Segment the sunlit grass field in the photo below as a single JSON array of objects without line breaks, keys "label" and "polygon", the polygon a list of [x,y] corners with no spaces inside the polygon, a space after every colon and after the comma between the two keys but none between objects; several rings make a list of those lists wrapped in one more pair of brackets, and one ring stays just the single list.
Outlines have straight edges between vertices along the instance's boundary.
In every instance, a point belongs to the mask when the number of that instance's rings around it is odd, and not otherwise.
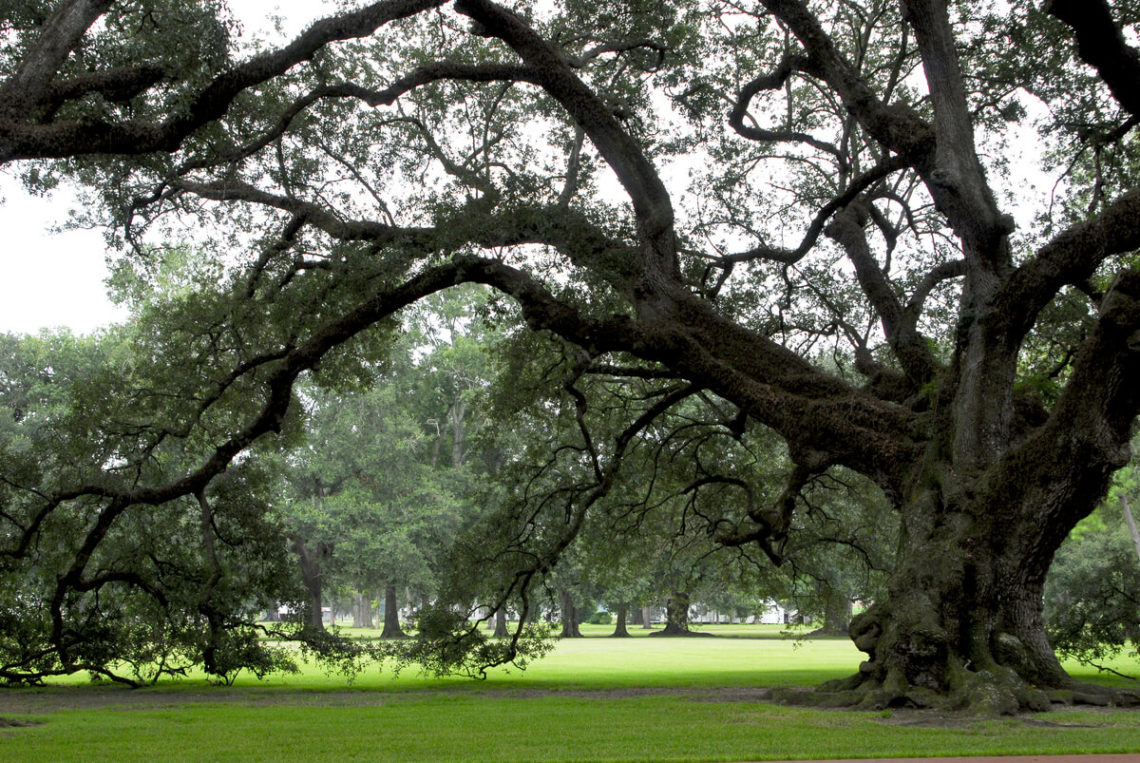
[{"label": "sunlit grass field", "polygon": [[[0,727],[0,760],[587,760],[750,760],[842,757],[1103,752],[1140,752],[1140,711],[1066,710],[1015,719],[986,720],[901,712],[843,712],[779,706],[756,701],[763,687],[814,684],[854,672],[861,657],[847,639],[796,640],[780,636],[780,628],[705,626],[720,638],[664,639],[609,639],[610,626],[589,626],[590,638],[560,641],[553,653],[524,672],[495,671],[484,682],[369,669],[350,682],[310,665],[299,674],[258,680],[242,675],[233,687],[214,687],[196,677],[137,690],[92,685],[80,677],[53,687],[0,691],[0,719],[43,724]],[[1124,671],[1140,667],[1123,659],[1113,666]],[[1091,672],[1070,666],[1087,679]]]}]

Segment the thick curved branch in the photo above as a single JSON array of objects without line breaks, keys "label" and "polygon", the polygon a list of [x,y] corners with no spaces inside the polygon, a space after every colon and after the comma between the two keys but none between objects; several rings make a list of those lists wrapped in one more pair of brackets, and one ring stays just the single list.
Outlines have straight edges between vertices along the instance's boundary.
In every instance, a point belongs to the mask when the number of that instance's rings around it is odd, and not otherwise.
[{"label": "thick curved branch", "polygon": [[[989,472],[981,488],[991,493],[990,503],[999,510],[1019,511],[1040,524],[1044,531],[1032,541],[1042,548],[1055,548],[1075,523],[1095,510],[1109,484],[1104,477],[1131,461],[1133,425],[1140,410],[1140,271],[1130,270],[1118,276],[1103,299],[1095,326],[1080,348],[1064,389],[1047,422],[1010,450]],[[1027,556],[1047,566],[1053,555]]]},{"label": "thick curved branch", "polygon": [[827,235],[841,245],[855,269],[857,279],[864,294],[880,318],[886,339],[907,376],[918,386],[933,378],[936,368],[935,360],[926,342],[914,331],[904,332],[904,309],[891,283],[871,252],[864,229],[870,216],[857,205],[853,205],[836,215],[826,231]]},{"label": "thick curved branch", "polygon": [[7,120],[21,119],[43,99],[50,83],[88,29],[113,4],[113,0],[66,0],[59,4],[43,26],[36,40],[32,42],[16,70],[0,87],[0,118]]},{"label": "thick curved branch", "polygon": [[1140,189],[1122,195],[1106,207],[1100,215],[1090,220],[1079,222],[1056,236],[1008,278],[994,300],[995,314],[1005,318],[1008,327],[1006,332],[1011,343],[1018,343],[1033,326],[1040,312],[1055,296],[1063,286],[1083,284],[1105,260],[1112,256],[1140,249]]},{"label": "thick curved branch", "polygon": [[583,128],[607,163],[612,167],[631,199],[639,226],[650,245],[647,267],[671,278],[677,266],[673,229],[674,217],[671,199],[658,173],[635,140],[628,133],[606,104],[577,77],[564,56],[538,34],[518,15],[488,0],[456,0],[456,10],[476,20],[480,34],[501,38],[535,71],[542,88],[565,108],[575,122]]},{"label": "thick curved branch", "polygon": [[948,4],[942,0],[905,0],[901,3],[904,17],[914,29],[934,112],[935,147],[935,169],[922,173],[940,209],[949,219],[956,232],[963,238],[968,258],[978,258],[980,264],[990,271],[999,271],[1009,262],[1009,249],[1005,244],[1006,234],[1012,231],[1012,220],[1001,213],[989,185],[975,145],[973,117],[967,99],[957,43],[949,17]]},{"label": "thick curved branch", "polygon": [[655,71],[663,64],[667,50],[666,46],[656,41],[648,39],[634,39],[603,42],[585,51],[579,56],[567,56],[567,63],[576,68],[583,68],[590,62],[607,53],[622,53],[640,49],[648,50],[653,52],[656,62],[652,67],[648,67],[646,71]]},{"label": "thick curved branch", "polygon": [[731,401],[758,422],[777,431],[795,449],[827,454],[829,462],[841,463],[871,477],[889,489],[897,489],[903,478],[899,465],[907,462],[916,446],[912,438],[909,413],[820,370],[778,343],[721,317],[711,306],[695,298],[685,303],[675,322],[647,321],[640,324],[640,335],[629,335],[628,350],[644,359],[656,361]]},{"label": "thick curved branch", "polygon": [[960,259],[944,263],[931,270],[918,285],[905,306],[901,317],[900,334],[916,333],[918,321],[921,317],[926,300],[934,289],[945,281],[965,276],[967,269],[965,260]]},{"label": "thick curved branch", "polygon": [[51,115],[66,102],[77,99],[91,93],[98,93],[113,101],[126,101],[158,83],[166,75],[162,69],[144,65],[136,67],[124,67],[72,77],[50,83],[38,103]]},{"label": "thick curved branch", "polygon": [[991,271],[998,268],[1009,257],[1006,236],[1012,229],[1012,219],[999,213],[975,152],[969,112],[952,80],[959,67],[945,7],[933,5],[929,0],[911,0],[903,5],[917,34],[932,94],[938,92],[935,124],[930,124],[910,108],[899,102],[888,104],[879,97],[857,70],[841,55],[816,16],[802,0],[761,0],[762,4],[793,32],[802,44],[818,77],[828,83],[859,123],[886,148],[898,154],[920,173],[937,206],[963,241],[968,259]]},{"label": "thick curved branch", "polygon": [[1069,25],[1075,33],[1079,55],[1084,62],[1096,69],[1119,103],[1135,116],[1140,116],[1140,53],[1126,42],[1121,29],[1113,19],[1111,9],[1106,0],[1052,0],[1045,4],[1044,11]]},{"label": "thick curved branch", "polygon": [[811,63],[813,73],[831,86],[864,127],[882,143],[905,158],[911,166],[921,169],[925,167],[932,169],[934,134],[933,127],[911,109],[899,103],[888,105],[879,98],[864,79],[839,52],[817,18],[801,0],[761,0],[762,4],[793,32],[802,44]]},{"label": "thick curved branch", "polygon": [[276,195],[247,184],[234,181],[205,183],[185,181],[174,184],[174,188],[214,201],[234,201],[257,204],[285,211],[333,237],[345,241],[366,241],[381,245],[398,243],[408,251],[424,252],[453,249],[467,242],[486,248],[534,244],[543,244],[556,248],[577,265],[591,269],[624,293],[628,293],[638,273],[636,248],[610,237],[579,212],[559,206],[519,206],[490,211],[478,205],[461,209],[432,228],[400,227],[369,220],[344,218],[317,204],[294,197]]},{"label": "thick curved branch", "polygon": [[[118,122],[71,122],[36,124],[24,122],[11,112],[0,123],[0,163],[18,159],[53,158],[101,153],[135,155],[159,151],[171,152],[177,150],[184,139],[199,128],[223,116],[239,94],[284,73],[297,64],[308,60],[325,45],[337,41],[367,36],[386,23],[444,4],[447,0],[384,0],[354,11],[320,20],[285,47],[259,55],[217,76],[192,99],[185,110],[158,123],[129,120]],[[11,79],[4,87],[10,98],[20,98],[18,91],[32,86]],[[75,4],[108,7],[109,2]],[[66,52],[79,40],[75,37]],[[26,78],[33,84],[36,78]]]}]

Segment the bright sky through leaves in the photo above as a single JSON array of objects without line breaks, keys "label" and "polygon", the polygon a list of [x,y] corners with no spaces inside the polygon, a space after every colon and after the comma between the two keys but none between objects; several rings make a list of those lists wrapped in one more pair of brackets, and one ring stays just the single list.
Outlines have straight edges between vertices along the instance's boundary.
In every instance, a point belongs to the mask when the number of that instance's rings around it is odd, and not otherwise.
[{"label": "bright sky through leaves", "polygon": [[[96,230],[51,231],[66,222],[69,209],[77,202],[74,196],[64,189],[46,198],[29,196],[18,181],[18,167],[10,167],[0,177],[0,230],[4,231],[4,244],[0,249],[0,332],[33,334],[45,328],[66,327],[77,333],[86,333],[125,317],[125,311],[112,304],[106,294],[106,251],[101,233]],[[330,4],[322,2],[283,4],[277,0],[231,0],[231,9],[243,29],[243,41],[255,38],[288,39],[321,13],[334,11]],[[284,15],[282,37],[272,31],[272,17]]]}]

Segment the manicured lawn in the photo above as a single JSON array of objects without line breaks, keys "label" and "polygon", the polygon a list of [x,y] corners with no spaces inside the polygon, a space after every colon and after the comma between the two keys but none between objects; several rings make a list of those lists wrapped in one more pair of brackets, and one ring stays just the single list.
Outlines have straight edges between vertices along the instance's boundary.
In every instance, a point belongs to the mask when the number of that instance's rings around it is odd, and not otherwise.
[{"label": "manicured lawn", "polygon": [[849,641],[755,638],[679,639],[585,639],[560,642],[554,653],[525,672],[497,673],[483,682],[368,671],[348,686],[342,676],[326,676],[316,668],[262,682],[242,677],[233,688],[212,687],[194,679],[137,690],[74,684],[42,689],[0,691],[0,717],[43,725],[0,728],[0,760],[281,760],[606,759],[726,760],[919,755],[1016,754],[1140,751],[1140,711],[1064,710],[1032,717],[985,721],[907,713],[853,713],[777,706],[755,701],[760,687],[810,684],[853,672],[860,658]]}]

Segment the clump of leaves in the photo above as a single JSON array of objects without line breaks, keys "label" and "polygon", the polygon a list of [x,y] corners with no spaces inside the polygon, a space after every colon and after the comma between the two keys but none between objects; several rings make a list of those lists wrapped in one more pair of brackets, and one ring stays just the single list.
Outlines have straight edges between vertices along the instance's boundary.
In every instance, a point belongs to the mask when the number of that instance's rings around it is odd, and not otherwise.
[{"label": "clump of leaves", "polygon": [[1140,660],[1140,561],[1121,515],[1119,506],[1112,501],[1078,527],[1058,552],[1049,577],[1046,595],[1047,628],[1053,645],[1059,655],[1104,670],[1120,674],[1104,666],[1104,662],[1125,652]]},{"label": "clump of leaves", "polygon": [[548,623],[526,623],[511,637],[499,639],[489,637],[476,621],[472,624],[467,613],[451,607],[437,605],[423,608],[418,614],[415,623],[417,636],[406,642],[385,644],[386,656],[394,660],[396,672],[412,664],[418,665],[423,672],[439,676],[457,674],[483,679],[491,668],[508,665],[524,670],[531,660],[541,658],[553,648],[552,631]]}]

